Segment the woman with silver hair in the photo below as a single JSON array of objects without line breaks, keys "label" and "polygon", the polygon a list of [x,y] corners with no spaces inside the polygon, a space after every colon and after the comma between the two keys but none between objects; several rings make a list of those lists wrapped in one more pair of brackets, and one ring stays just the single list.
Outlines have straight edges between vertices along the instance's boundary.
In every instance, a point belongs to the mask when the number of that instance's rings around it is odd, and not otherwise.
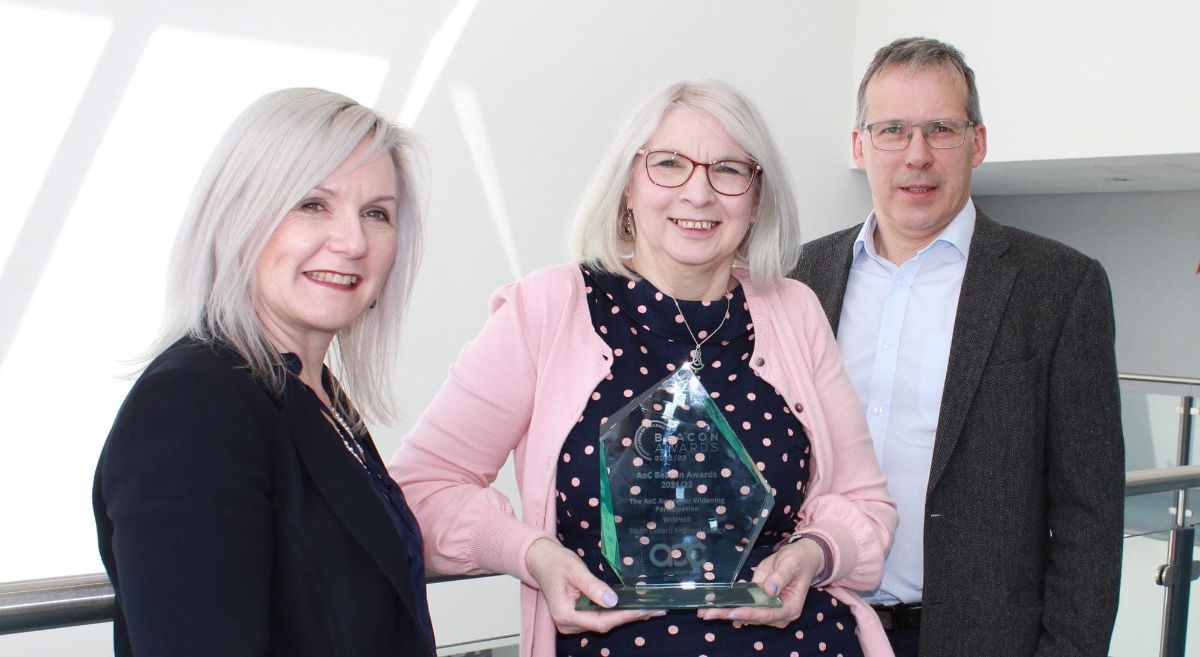
[{"label": "woman with silver hair", "polygon": [[378,113],[338,94],[316,89],[289,89],[268,94],[251,105],[231,126],[209,160],[177,237],[170,271],[167,322],[153,359],[132,387],[114,422],[97,467],[93,497],[101,555],[116,592],[114,640],[116,655],[433,655],[435,650],[425,593],[421,534],[401,492],[387,474],[364,423],[391,417],[392,355],[420,253],[420,218],[414,174],[413,136]]},{"label": "woman with silver hair", "polygon": [[[850,589],[869,590],[877,585],[896,521],[856,394],[842,367],[833,335],[812,291],[784,276],[799,256],[800,241],[795,202],[784,163],[759,114],[743,96],[723,82],[701,81],[670,85],[647,100],[620,134],[580,205],[573,229],[574,263],[544,269],[495,292],[488,323],[462,353],[439,394],[416,424],[389,466],[424,527],[430,570],[451,573],[504,572],[522,579],[522,655],[719,654],[891,654],[877,617]],[[757,582],[780,606],[577,610],[582,597],[605,609],[618,602],[616,570],[635,564],[690,561],[710,537],[701,529],[677,537],[669,525],[691,513],[670,514],[676,499],[655,498],[659,476],[679,478],[673,459],[703,460],[666,430],[629,469],[661,459],[663,472],[637,472],[647,480],[613,492],[618,476],[599,435],[619,426],[631,408],[662,410],[648,396],[698,379],[717,414],[707,416],[715,426],[735,427],[746,457],[747,480],[769,486],[775,503],[735,578]],[[521,518],[491,483],[511,452],[521,495]],[[664,511],[635,524],[615,506],[639,495]],[[636,537],[641,545],[613,556],[620,535]],[[724,485],[715,473],[696,472],[703,489]],[[694,498],[678,483],[678,499],[709,505],[712,498]],[[737,459],[709,468],[728,478]],[[702,585],[714,565],[695,570]],[[713,536],[724,531],[714,516]],[[728,513],[721,500],[713,513]]]}]

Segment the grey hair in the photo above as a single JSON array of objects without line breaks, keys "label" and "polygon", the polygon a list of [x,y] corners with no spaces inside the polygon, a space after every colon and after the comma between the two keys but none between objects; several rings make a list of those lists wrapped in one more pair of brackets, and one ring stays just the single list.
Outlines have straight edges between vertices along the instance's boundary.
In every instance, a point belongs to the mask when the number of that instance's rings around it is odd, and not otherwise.
[{"label": "grey hair", "polygon": [[875,77],[892,68],[902,68],[912,73],[932,68],[938,68],[964,81],[967,88],[965,111],[968,120],[980,125],[983,121],[974,72],[966,63],[961,52],[949,44],[933,39],[921,37],[900,38],[879,49],[858,86],[856,127],[860,128],[865,125],[868,112],[865,96],[868,83]]},{"label": "grey hair", "polygon": [[674,83],[656,92],[637,108],[620,131],[601,162],[575,212],[571,228],[570,251],[572,257],[592,267],[636,280],[638,276],[624,263],[632,244],[621,232],[621,216],[626,211],[625,191],[631,179],[638,150],[644,147],[669,110],[677,105],[704,112],[714,118],[734,140],[763,170],[751,193],[759,195],[754,222],[738,252],[738,265],[748,268],[752,282],[757,288],[767,289],[778,283],[799,258],[801,243],[796,200],[784,159],[759,113],[745,96],[728,84],[717,80],[697,80]]},{"label": "grey hair", "polygon": [[284,361],[270,341],[256,313],[257,278],[256,264],[268,240],[287,213],[345,161],[363,139],[371,144],[362,157],[364,163],[389,153],[396,170],[398,212],[394,222],[398,240],[396,259],[374,308],[336,335],[326,359],[357,407],[354,421],[361,427],[364,416],[385,423],[394,417],[391,373],[402,322],[419,261],[422,232],[416,177],[414,136],[379,113],[339,94],[315,88],[295,88],[272,92],[255,101],[234,121],[213,152],[197,184],[174,245],[169,272],[166,319],[155,349],[159,353],[184,336],[223,343],[240,353],[255,376],[273,389],[282,390],[287,375]]}]

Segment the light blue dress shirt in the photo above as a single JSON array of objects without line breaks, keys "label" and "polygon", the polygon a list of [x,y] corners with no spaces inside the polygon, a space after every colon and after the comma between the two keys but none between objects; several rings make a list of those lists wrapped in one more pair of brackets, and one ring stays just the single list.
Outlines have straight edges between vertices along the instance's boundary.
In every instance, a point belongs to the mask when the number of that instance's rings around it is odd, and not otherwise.
[{"label": "light blue dress shirt", "polygon": [[874,243],[876,218],[872,212],[856,240],[837,337],[847,371],[863,403],[877,458],[899,511],[899,522],[880,588],[870,596],[872,603],[887,604],[920,602],[923,588],[923,528],[926,490],[959,295],[976,220],[976,208],[970,200],[940,235],[910,259],[899,266],[878,255]]}]

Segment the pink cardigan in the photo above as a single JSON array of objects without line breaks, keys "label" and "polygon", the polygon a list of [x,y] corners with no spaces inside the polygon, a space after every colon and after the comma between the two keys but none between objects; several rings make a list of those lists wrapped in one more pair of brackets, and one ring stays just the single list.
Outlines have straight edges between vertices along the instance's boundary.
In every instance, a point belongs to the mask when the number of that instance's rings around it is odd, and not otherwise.
[{"label": "pink cardigan", "polygon": [[[389,471],[402,488],[424,534],[427,566],[433,572],[449,574],[507,573],[522,579],[522,657],[551,657],[555,651],[555,626],[549,610],[525,564],[529,545],[542,536],[554,538],[556,468],[563,443],[597,384],[608,374],[612,351],[592,328],[582,276],[574,263],[545,268],[496,291],[491,300],[491,315],[479,335],[464,347],[444,384],[391,461]],[[807,498],[798,512],[798,528],[823,536],[832,549],[833,565],[827,591],[850,606],[859,624],[859,636],[867,657],[889,657],[893,654],[876,614],[848,589],[871,590],[877,587],[898,516],[876,461],[859,400],[842,367],[836,343],[815,294],[800,282],[785,280],[771,290],[760,294],[750,286],[746,270],[734,269],[746,295],[756,335],[752,369],[781,392],[802,423],[812,444],[812,474]],[[490,485],[511,452],[522,503],[522,518],[516,518],[509,500]]]}]

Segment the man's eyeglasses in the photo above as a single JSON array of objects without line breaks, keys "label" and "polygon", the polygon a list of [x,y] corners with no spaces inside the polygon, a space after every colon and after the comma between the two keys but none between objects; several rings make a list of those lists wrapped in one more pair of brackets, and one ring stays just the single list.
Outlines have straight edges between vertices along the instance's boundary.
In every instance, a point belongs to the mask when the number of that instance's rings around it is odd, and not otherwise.
[{"label": "man's eyeglasses", "polygon": [[917,123],[912,123],[905,121],[883,121],[864,125],[863,130],[867,132],[872,145],[877,149],[887,151],[905,150],[911,141],[915,129],[920,129],[927,145],[935,149],[952,149],[963,145],[966,141],[967,129],[976,125],[974,121],[958,119],[940,119]]},{"label": "man's eyeglasses", "polygon": [[637,154],[645,156],[645,165],[648,176],[653,183],[661,187],[676,188],[686,184],[697,167],[703,166],[707,173],[708,182],[714,191],[725,196],[737,196],[743,194],[750,189],[757,175],[761,173],[762,167],[756,163],[733,160],[722,160],[708,163],[698,162],[684,155],[669,151],[651,151],[642,148]]}]

